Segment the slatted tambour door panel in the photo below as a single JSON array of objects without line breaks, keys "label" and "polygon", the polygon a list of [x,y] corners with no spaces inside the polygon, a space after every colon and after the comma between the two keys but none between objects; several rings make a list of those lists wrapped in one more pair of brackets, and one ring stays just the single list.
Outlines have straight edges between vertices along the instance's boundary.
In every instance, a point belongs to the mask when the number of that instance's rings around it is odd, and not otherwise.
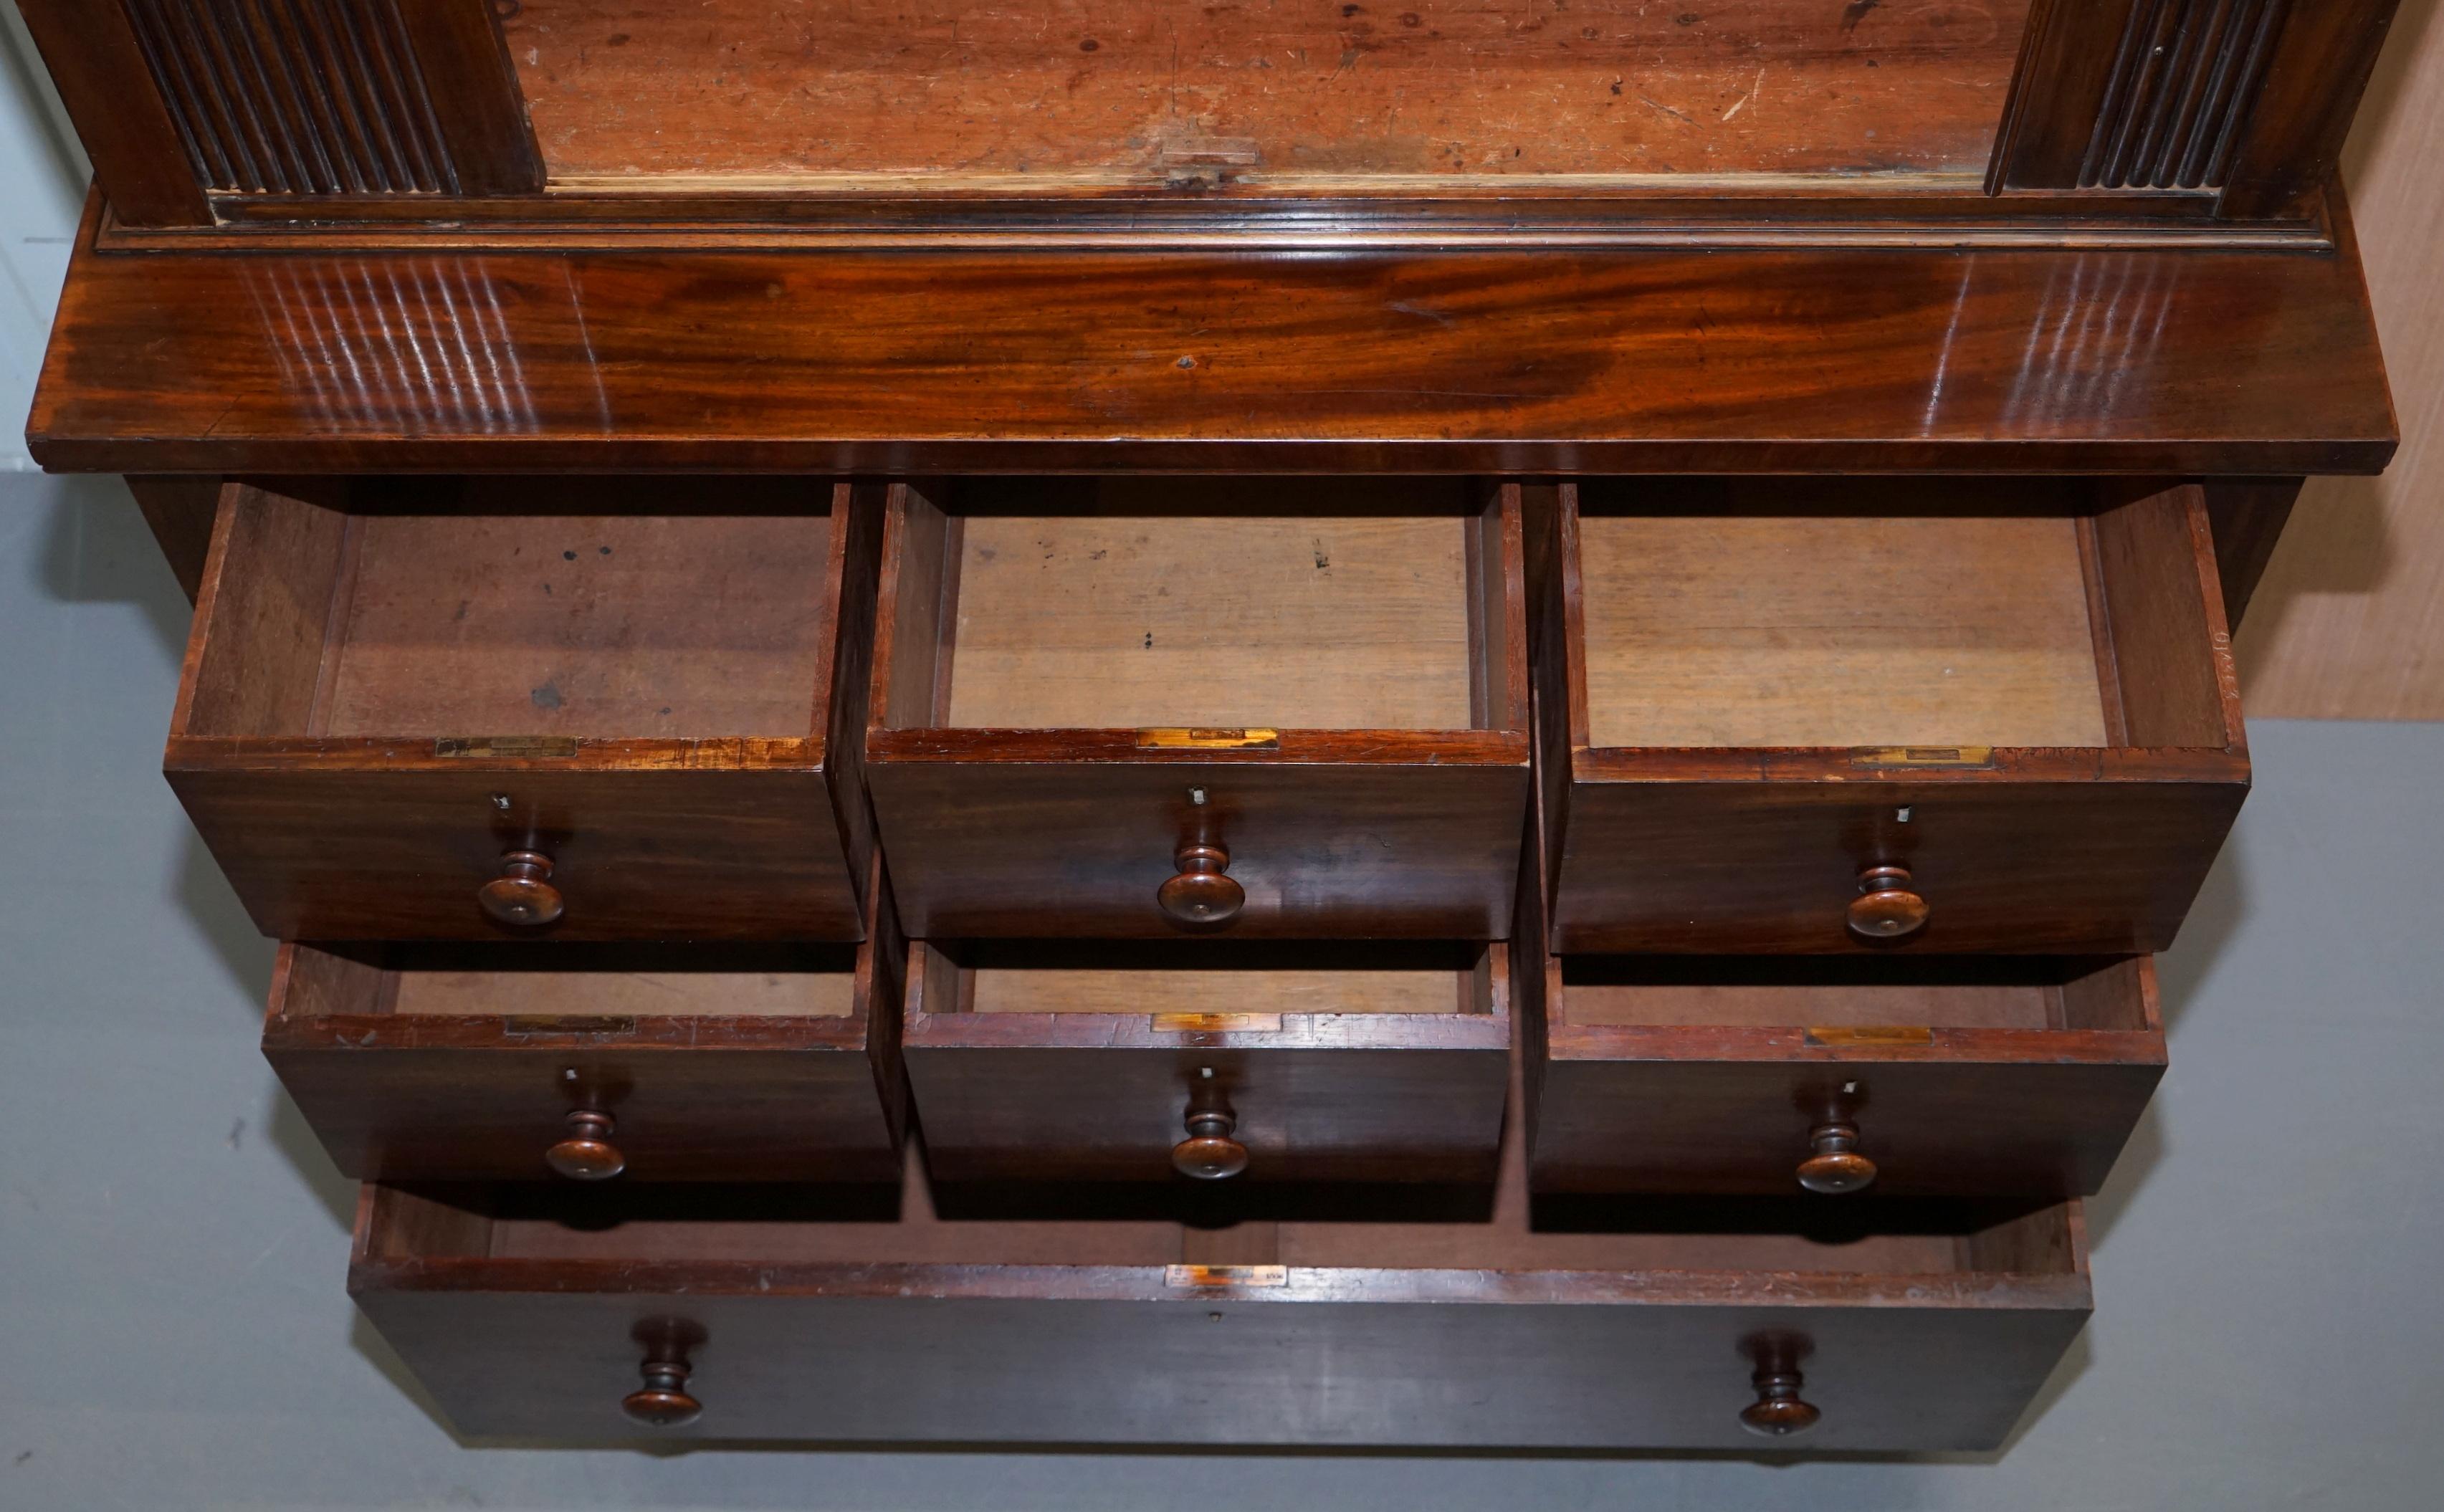
[{"label": "slatted tambour door panel", "polygon": [[276,194],[460,194],[462,178],[397,0],[124,0],[127,13],[198,181],[216,192]]},{"label": "slatted tambour door panel", "polygon": [[2132,7],[2078,180],[2081,188],[2209,188],[2222,186],[2265,74],[2287,0],[2141,0]]}]

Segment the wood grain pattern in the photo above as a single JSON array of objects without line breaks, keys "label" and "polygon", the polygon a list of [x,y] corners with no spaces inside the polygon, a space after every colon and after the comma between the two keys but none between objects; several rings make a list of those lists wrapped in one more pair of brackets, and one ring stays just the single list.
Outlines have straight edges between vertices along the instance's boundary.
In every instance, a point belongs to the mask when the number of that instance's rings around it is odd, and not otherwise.
[{"label": "wood grain pattern", "polygon": [[1509,976],[1502,947],[1287,947],[1260,952],[1095,945],[1065,948],[981,943],[945,948],[914,944],[904,1047],[935,1178],[950,1183],[1176,1182],[1170,1157],[1191,1106],[1230,1109],[1250,1162],[1232,1185],[1292,1182],[1490,1183],[1494,1176],[1509,1057]]},{"label": "wood grain pattern", "polygon": [[[1180,938],[1185,928],[1157,900],[1184,845],[1221,847],[1246,906],[1203,931],[1242,937],[1500,939],[1508,931],[1528,758],[1525,730],[1466,726],[1526,711],[1525,611],[1516,490],[1491,488],[1477,511],[1464,484],[1325,480],[1275,485],[1217,476],[1161,484],[982,482],[895,489],[884,551],[866,777],[908,928],[916,936]],[[1242,745],[1247,714],[1269,709],[1348,718],[1361,711],[1424,712],[1457,728],[1275,728]],[[1169,713],[1193,735],[1182,742],[1141,728],[968,728],[966,718],[1035,718],[1044,702],[1077,716]],[[1273,696],[1285,647],[1342,642],[1323,686]],[[1152,569],[1124,541],[1138,534],[1181,545],[1161,575],[1115,593],[1095,553]],[[1133,661],[1169,636],[1191,641],[1191,655],[1165,679],[1101,675],[1110,655]],[[1231,527],[1250,525],[1274,549],[1260,590],[1244,571]],[[1423,659],[1440,669],[1438,694],[1368,687]],[[1086,609],[1083,635],[1044,606],[1083,602],[1085,583],[1120,605],[1117,615]],[[957,669],[980,643],[988,682],[964,710]],[[1049,497],[1115,528],[1073,539],[1074,518],[1034,512]],[[1384,551],[1366,570],[1336,575],[1343,531],[1363,559]],[[1044,584],[1063,540],[1072,562]],[[971,557],[990,585],[968,584]]]},{"label": "wood grain pattern", "polygon": [[[1491,1212],[1466,1222],[1323,1221],[1255,1203],[1217,1230],[1199,1203],[1110,1203],[1069,1219],[939,1217],[915,1152],[898,1222],[831,1223],[805,1201],[687,1209],[627,1200],[588,1213],[529,1203],[486,1213],[388,1188],[361,1208],[350,1290],[462,1431],[594,1440],[633,1436],[615,1404],[635,1384],[639,1323],[678,1320],[702,1335],[694,1358],[707,1419],[679,1434],[836,1441],[1369,1444],[1749,1447],[1735,1414],[1753,1398],[1748,1340],[1773,1330],[1806,1345],[1811,1396],[1827,1413],[1810,1445],[1827,1449],[1990,1446],[2006,1433],[2085,1317],[2090,1298],[2079,1206],[1860,1205],[1828,1225],[1822,1206],[1584,1201],[1558,1226],[1533,1216],[1516,1097]],[[1166,1267],[1183,1263],[1287,1265],[1276,1285],[1209,1284]],[[1195,1413],[1176,1411],[1172,1392],[1185,1375],[1213,1387]]]},{"label": "wood grain pattern", "polygon": [[2100,746],[2106,744],[2072,521],[2063,517],[1782,518],[1597,513],[1601,501],[1635,508],[1637,490],[1589,487],[1580,534],[1585,608],[1585,670],[1594,745],[1608,747],[1966,745]]},{"label": "wood grain pattern", "polygon": [[1911,9],[1764,0],[1696,11],[1602,0],[1564,9],[1524,0],[1481,7],[1430,0],[1400,8],[1225,4],[1182,10],[1126,0],[1071,0],[1025,11],[954,2],[914,14],[875,1],[774,9],[757,0],[722,0],[676,12],[608,0],[528,0],[505,28],[555,182],[744,178],[808,185],[920,176],[935,191],[1021,193],[1046,181],[1237,182],[1286,177],[1483,179],[1565,175],[1964,173],[1985,165],[2027,0]]},{"label": "wood grain pattern", "polygon": [[[2203,499],[2195,489],[2084,497],[2106,507],[2091,528],[2102,634],[2090,642],[2098,690],[2117,692],[2105,725],[2132,744],[2083,747],[1613,747],[1594,745],[1593,688],[1583,665],[1590,588],[1580,572],[1579,485],[1565,485],[1551,524],[1539,592],[1558,600],[1560,668],[1546,691],[1569,708],[1567,746],[1544,755],[1567,766],[1563,814],[1546,818],[1560,853],[1552,943],[1567,951],[2043,951],[2126,953],[2163,949],[2177,929],[2248,788],[2248,762]],[[1905,940],[1869,945],[1850,933],[1839,913],[1856,895],[1861,867],[1904,864],[1934,909],[1931,923]],[[1823,501],[1838,513],[1860,485],[1834,485]],[[2083,495],[2058,495],[2057,511]]]},{"label": "wood grain pattern", "polygon": [[266,1019],[264,1054],[343,1170],[401,1180],[547,1180],[543,1156],[577,1108],[610,1115],[628,1182],[817,1182],[842,1202],[877,1200],[848,1189],[896,1182],[909,1103],[899,1043],[905,951],[879,861],[870,861],[863,945],[611,946],[513,944],[281,947]]},{"label": "wood grain pattern", "polygon": [[838,470],[1523,471],[2110,470],[2264,474],[2377,469],[2390,455],[2394,431],[2363,287],[2351,259],[2111,249],[2051,253],[1866,250],[1296,258],[1084,254],[1059,259],[586,251],[513,255],[102,254],[79,249],[28,434],[38,459],[66,470]]},{"label": "wood grain pattern", "polygon": [[898,1016],[898,1000],[878,998],[855,950],[797,947],[749,952],[677,947],[605,951],[578,947],[349,948],[351,954],[285,944],[278,962],[264,1033],[264,1052],[336,1163],[347,1173],[396,1180],[551,1180],[543,1152],[565,1134],[565,1115],[578,1107],[610,1114],[628,1182],[766,1180],[882,1183],[898,1178],[898,1064],[872,1060],[877,1022]]},{"label": "wood grain pattern", "polygon": [[[569,905],[554,938],[857,939],[864,929],[855,872],[870,850],[864,796],[826,762],[830,698],[865,704],[864,655],[826,649],[871,634],[839,610],[871,602],[872,562],[851,567],[847,547],[878,548],[879,497],[811,488],[797,505],[805,514],[610,519],[546,513],[508,520],[349,514],[241,484],[226,489],[163,766],[199,831],[261,928],[280,938],[497,937],[474,897],[510,850],[543,851]],[[726,723],[740,711],[787,723],[795,735],[696,737],[616,728],[626,722]],[[746,552],[694,551],[711,537],[733,534]],[[351,636],[361,630],[375,655],[350,661]],[[509,731],[466,727],[459,719],[510,723]],[[520,731],[549,734],[543,747],[517,744]],[[366,542],[374,561],[344,569]]]},{"label": "wood grain pattern", "polygon": [[2431,2],[2404,8],[2343,161],[2360,199],[2357,231],[2400,413],[2404,447],[2390,473],[2372,480],[2311,479],[2268,564],[2238,649],[2250,711],[2263,717],[2444,719],[2444,524],[2433,503],[2444,486],[2444,301],[2435,288],[2435,248],[2444,244],[2444,194],[2436,192],[2435,166],[2444,158],[2444,11]]},{"label": "wood grain pattern", "polygon": [[[2151,962],[1932,961],[1921,958],[1771,962],[1752,958],[1681,962],[1651,957],[1572,957],[1553,963],[1535,1008],[1546,1015],[1543,1083],[1534,1137],[1534,1179],[1542,1190],[1797,1193],[1795,1168],[1809,1152],[1809,1129],[1836,1116],[1860,1130],[1859,1149],[1878,1166],[1873,1191],[1884,1196],[2011,1192],[2074,1195],[2098,1189],[2126,1141],[2166,1064]],[[1844,1037],[1842,1026],[1884,1031]]]},{"label": "wood grain pattern", "polygon": [[131,13],[125,6],[86,4],[80,0],[28,0],[18,8],[95,169],[97,195],[106,184],[119,212],[131,226],[188,229],[212,224],[213,211],[193,170],[170,105],[158,89],[145,86],[147,65]]}]

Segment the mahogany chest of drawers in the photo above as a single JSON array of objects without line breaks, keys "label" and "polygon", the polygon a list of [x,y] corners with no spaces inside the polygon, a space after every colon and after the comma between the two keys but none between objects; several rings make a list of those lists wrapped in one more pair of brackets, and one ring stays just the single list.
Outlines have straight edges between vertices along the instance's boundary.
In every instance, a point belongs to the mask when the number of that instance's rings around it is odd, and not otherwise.
[{"label": "mahogany chest of drawers", "polygon": [[1950,7],[1160,7],[975,13],[551,0],[21,0],[98,172],[28,434],[47,467],[123,472],[197,605],[164,771],[256,925],[282,942],[262,1044],[288,1096],[361,1193],[349,1288],[462,1433],[536,1438],[1953,1451],[2004,1442],[2092,1306],[2083,1219],[2166,1064],[2156,977],[2250,784],[2231,635],[2306,473],[2381,469],[2395,427],[2335,158],[2393,9],[2387,0],[2007,0]]}]

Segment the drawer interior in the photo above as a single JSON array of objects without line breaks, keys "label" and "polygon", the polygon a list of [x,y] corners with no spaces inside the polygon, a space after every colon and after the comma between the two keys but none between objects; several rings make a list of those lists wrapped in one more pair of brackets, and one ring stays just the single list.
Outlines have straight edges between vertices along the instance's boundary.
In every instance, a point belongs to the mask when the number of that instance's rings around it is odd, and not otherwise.
[{"label": "drawer interior", "polygon": [[1587,744],[1602,747],[2007,747],[2226,746],[2212,648],[2213,631],[2177,494],[2152,494],[2099,507],[2087,484],[1975,480],[1613,480],[1581,483],[1579,543]]},{"label": "drawer interior", "polygon": [[1293,941],[1209,942],[973,940],[912,943],[911,968],[926,1013],[1057,1013],[1139,1016],[1170,1014],[1490,1014],[1499,1010],[1490,948],[1472,944],[1354,944]]},{"label": "drawer interior", "polygon": [[1490,1218],[1460,1222],[1404,1222],[1397,1198],[1387,1199],[1383,1221],[1367,1221],[1356,1198],[1341,1199],[1334,1222],[1265,1215],[1253,1193],[1180,1193],[1163,1213],[1136,1192],[1108,1199],[1115,1216],[1095,1216],[1089,1196],[1071,1197],[1059,1218],[940,1218],[913,1157],[897,1216],[843,1221],[829,1195],[812,1190],[600,1191],[544,1189],[379,1189],[364,1244],[369,1258],[453,1255],[541,1261],[821,1263],[861,1264],[1166,1265],[1177,1263],[1411,1269],[1785,1272],[1860,1275],[2075,1274],[2079,1265],[2068,1207],[1928,1200],[1830,1204],[1785,1199],[1683,1200],[1573,1198],[1532,1214],[1516,1159],[1509,1160]]},{"label": "drawer interior", "polygon": [[1900,7],[1776,0],[1698,9],[1586,0],[1561,15],[1526,0],[1425,0],[1381,9],[1336,4],[1157,7],[1082,0],[1019,9],[950,0],[916,12],[870,1],[776,8],[763,0],[700,0],[682,9],[596,0],[528,0],[507,9],[504,30],[548,172],[559,186],[723,175],[853,188],[895,175],[940,175],[963,191],[1053,194],[1214,166],[1257,179],[1318,179],[1361,191],[1374,176],[1506,186],[1551,175],[1983,173],[1997,128],[2030,0],[1965,7]]},{"label": "drawer interior", "polygon": [[1507,623],[1500,510],[1490,489],[1458,479],[1153,479],[1149,478],[957,479],[910,490],[892,635],[886,722],[896,728],[1088,729],[1190,728],[1441,730],[1516,728],[1504,665]]},{"label": "drawer interior", "polygon": [[1559,958],[1564,993],[1547,1008],[1554,1023],[1583,1026],[2064,1029],[2142,1032],[2150,1029],[2139,958],[2101,961],[2071,957],[1830,956],[1826,957],[1575,955]]},{"label": "drawer interior", "polygon": [[[829,666],[830,484],[804,481],[730,489],[723,481],[672,478],[643,501],[602,499],[670,512],[587,513],[583,481],[537,480],[528,490],[495,485],[484,502],[508,513],[417,512],[414,492],[394,487],[390,511],[335,510],[265,489],[242,489],[226,526],[224,566],[199,623],[182,733],[199,736],[707,738],[815,735]],[[763,504],[767,512],[713,514],[725,498]]]},{"label": "drawer interior", "polygon": [[855,1012],[856,947],[828,945],[672,947],[579,943],[414,944],[289,948],[273,995],[274,1012],[294,1018],[363,1015],[543,1017],[575,1021],[644,1017],[846,1018]]}]

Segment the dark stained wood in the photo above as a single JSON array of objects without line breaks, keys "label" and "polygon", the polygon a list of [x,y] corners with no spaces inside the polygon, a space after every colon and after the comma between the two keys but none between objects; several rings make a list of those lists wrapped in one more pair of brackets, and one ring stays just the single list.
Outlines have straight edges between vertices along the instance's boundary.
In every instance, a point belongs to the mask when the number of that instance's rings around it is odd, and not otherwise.
[{"label": "dark stained wood", "polygon": [[2245,126],[2236,131],[2227,150],[2230,163],[2219,209],[2225,215],[2247,216],[2305,212],[2310,196],[2334,175],[2348,131],[2398,8],[2398,0],[2328,0],[2303,4],[2296,0],[2280,10],[2280,29],[2268,42],[2264,83]]},{"label": "dark stained wood", "polygon": [[2123,58],[2122,44],[2135,15],[2157,9],[2160,0],[2033,0],[2022,39],[2022,49],[1988,173],[1989,193],[2072,188],[2082,183],[2082,165]]},{"label": "dark stained wood", "polygon": [[[872,850],[865,801],[826,760],[830,697],[864,707],[865,652],[836,648],[871,633],[855,616],[870,601],[874,565],[846,559],[876,544],[879,494],[832,487],[828,526],[819,517],[824,485],[809,485],[805,519],[691,516],[487,518],[457,530],[417,533],[379,569],[365,558],[396,520],[339,512],[240,485],[226,493],[164,765],[170,781],[259,926],[280,938],[502,938],[477,899],[514,851],[546,857],[566,914],[546,931],[553,938],[857,939],[863,929],[856,876]],[[747,527],[777,563],[737,561],[721,574],[724,534]],[[750,596],[744,579],[790,561],[801,550],[805,570]],[[769,718],[800,734],[733,733]],[[620,567],[613,538],[642,559]],[[453,540],[473,554],[451,567]]]},{"label": "dark stained wood", "polygon": [[[518,1201],[474,1212],[480,1198],[374,1189],[361,1213],[349,1284],[360,1305],[464,1433],[583,1441],[635,1437],[620,1408],[655,1339],[681,1335],[704,1417],[676,1436],[857,1442],[1279,1444],[1743,1448],[1757,1442],[1740,1424],[1764,1341],[1801,1367],[1824,1421],[1793,1449],[1990,1448],[2009,1431],[2090,1307],[2080,1208],[1877,1202],[1658,1205],[1583,1198],[1563,1223],[1533,1216],[1516,1113],[1491,1216],[1452,1223],[1323,1220],[1253,1208],[1231,1227],[1203,1227],[1213,1189],[1182,1183],[1169,1210],[1117,1203],[1068,1218],[939,1219],[915,1155],[898,1223],[830,1221],[809,1201],[678,1209],[604,1188],[614,1204]],[[1195,1411],[1178,1409],[1180,1381],[1200,1383]]]},{"label": "dark stained wood", "polygon": [[2221,601],[2220,572],[2202,490],[2193,485],[2105,509],[2094,517],[2099,571],[2127,743],[2133,747],[2217,748],[2245,755],[2247,747],[2229,630]]},{"label": "dark stained wood", "polygon": [[[1566,748],[1566,813],[1555,827],[1560,859],[1553,942],[1563,951],[2041,951],[2112,954],[2159,950],[2171,942],[2248,789],[2249,765],[2203,506],[2194,489],[2153,492],[2097,513],[2095,563],[2108,623],[2100,628],[2096,698],[2112,690],[2128,744],[2070,747],[1971,746],[1969,733],[1944,747],[1595,747],[1584,653],[1591,615],[1579,578],[1578,485],[1565,486],[1556,525],[1561,578],[1546,573],[1542,592],[1560,595],[1571,731]],[[1925,927],[1899,939],[1871,943],[1843,927],[1864,867],[1904,865],[1930,911]],[[1696,492],[1694,507],[1785,508],[1761,483]],[[1814,691],[1818,705],[1874,707],[1874,684],[1841,678]],[[1952,487],[1927,482],[1893,490],[1893,503]],[[1933,581],[1946,565],[1931,552],[1917,568]],[[1614,580],[1608,592],[1637,591],[1635,578]],[[2056,507],[2079,507],[2074,489]]]},{"label": "dark stained wood", "polygon": [[213,475],[130,475],[125,480],[151,532],[191,603],[198,597],[223,482]]},{"label": "dark stained wood", "polygon": [[1989,191],[2220,190],[2218,214],[2240,219],[2314,218],[2398,0],[2339,0],[2293,5],[2281,0],[2038,0],[2032,10],[2004,124],[1989,172]]},{"label": "dark stained wood", "polygon": [[[1507,934],[1528,774],[1524,601],[1517,489],[1496,489],[1490,518],[1449,480],[1323,480],[1300,485],[1216,479],[1171,484],[968,481],[956,489],[898,489],[886,544],[866,775],[908,929],[916,937],[1019,936],[1493,939]],[[1424,728],[1272,728],[1299,718],[1339,725],[1384,717],[1442,718]],[[1179,885],[1183,854],[1204,849],[1228,857],[1221,876]],[[1200,921],[1165,902],[1184,886],[1213,889],[1217,899]],[[1228,556],[1230,541],[1263,526],[1264,561]],[[981,539],[976,568],[961,568],[968,510]],[[1091,716],[1108,728],[962,727],[1066,724]]]},{"label": "dark stained wood", "polygon": [[[1556,920],[1558,947],[1571,951],[2022,951],[2115,953],[2157,950],[2170,945],[2246,794],[2249,765],[2242,756],[2055,749],[1994,753],[1994,765],[1972,771],[1873,770],[1840,755],[1643,753],[1620,761],[1576,758]],[[1925,928],[1895,945],[1868,945],[1844,927],[1860,866],[1889,854],[1903,855],[1932,913]]]},{"label": "dark stained wood", "polygon": [[131,227],[181,227],[211,225],[213,213],[189,159],[167,102],[150,79],[141,47],[124,6],[89,4],[86,0],[24,0],[18,8],[95,169],[96,184],[88,205],[99,206],[106,188],[117,214]]},{"label": "dark stained wood", "polygon": [[1533,1178],[1540,1189],[1795,1193],[1813,1129],[1834,1118],[1856,1125],[1858,1149],[1877,1169],[1872,1190],[1883,1196],[1990,1193],[2076,1195],[2099,1189],[2165,1067],[2152,964],[1963,960],[1695,961],[1683,968],[1653,957],[1574,957],[1550,963],[1542,995],[1546,1062],[1533,1141]]},{"label": "dark stained wood", "polygon": [[111,249],[564,250],[650,247],[703,249],[984,248],[1019,251],[1115,249],[1245,252],[1253,249],[1517,250],[1526,247],[1678,250],[1698,244],[1752,249],[1833,248],[2328,250],[2330,231],[2316,219],[2217,219],[2215,194],[2205,190],[2027,191],[1990,198],[1973,192],[1973,180],[1866,177],[1627,179],[1591,189],[1583,181],[1522,179],[1502,185],[1502,197],[1419,193],[1353,195],[1344,181],[1198,191],[1079,189],[1031,182],[1031,197],[937,196],[918,191],[886,198],[705,187],[554,186],[546,195],[494,198],[215,196],[218,227],[167,230],[106,224],[101,243]]},{"label": "dark stained wood", "polygon": [[[1509,1057],[1509,974],[1504,947],[1471,948],[1455,971],[1453,949],[1338,947],[1266,955],[1089,945],[1064,951],[965,946],[957,953],[1009,972],[1054,965],[1090,973],[1054,1011],[980,1011],[972,968],[922,941],[913,947],[905,1056],[927,1134],[930,1169],[941,1182],[1172,1181],[1174,1149],[1200,1108],[1231,1115],[1227,1134],[1250,1152],[1243,1181],[1489,1184],[1494,1176]],[[1279,1012],[1276,1001],[1252,990],[1268,967],[1326,967],[1311,1011]],[[1328,978],[1369,968],[1416,974],[1411,998],[1370,980],[1364,1001],[1336,1002]]]},{"label": "dark stained wood", "polygon": [[103,255],[85,245],[76,259],[28,434],[44,465],[72,470],[243,470],[657,469],[913,472],[929,469],[1433,471],[1953,470],[2286,473],[2380,469],[2396,437],[2363,285],[2352,258],[2111,249],[2050,253],[1851,249],[1260,258],[587,252],[509,255]]},{"label": "dark stained wood", "polygon": [[545,187],[545,167],[499,21],[502,7],[493,0],[409,0],[398,8],[398,20],[424,83],[435,101],[438,127],[454,168],[454,193],[470,196],[539,195]]},{"label": "dark stained wood", "polygon": [[896,1182],[907,1099],[898,1049],[903,944],[890,921],[887,897],[864,945],[810,947],[281,947],[265,1025],[264,1053],[342,1171],[369,1179],[549,1181],[545,1152],[569,1135],[572,1110],[606,1114],[627,1182],[721,1181]]},{"label": "dark stained wood", "polygon": [[2270,560],[2305,480],[2294,478],[2216,480],[2204,485],[2204,501],[2211,526],[2228,623],[2234,634]]}]

